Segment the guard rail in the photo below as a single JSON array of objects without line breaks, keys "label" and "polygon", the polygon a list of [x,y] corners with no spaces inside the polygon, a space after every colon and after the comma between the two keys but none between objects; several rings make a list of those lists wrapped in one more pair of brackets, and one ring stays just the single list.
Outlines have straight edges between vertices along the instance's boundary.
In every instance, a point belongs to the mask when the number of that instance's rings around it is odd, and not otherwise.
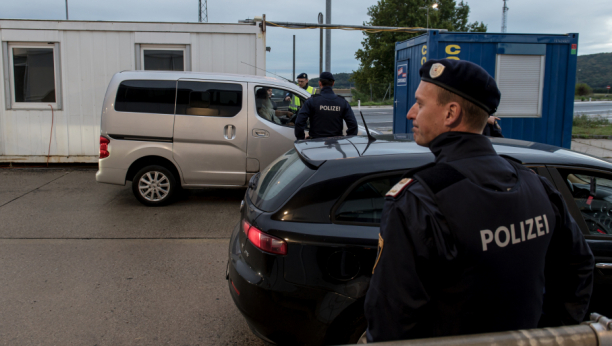
[{"label": "guard rail", "polygon": [[595,312],[590,315],[590,321],[579,325],[550,328],[512,331],[473,335],[469,335],[423,339],[373,343],[373,345],[388,346],[412,346],[416,345],[423,346],[487,346],[491,345],[502,346],[538,345],[589,346],[612,346],[612,320]]}]

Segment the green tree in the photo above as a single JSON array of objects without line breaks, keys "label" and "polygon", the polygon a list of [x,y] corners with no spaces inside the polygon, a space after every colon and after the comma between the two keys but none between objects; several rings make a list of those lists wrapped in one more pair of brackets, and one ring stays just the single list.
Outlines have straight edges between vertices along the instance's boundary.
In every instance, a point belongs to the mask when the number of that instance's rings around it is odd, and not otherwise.
[{"label": "green tree", "polygon": [[[429,9],[429,28],[444,29],[457,32],[486,32],[487,26],[483,23],[476,22],[468,23],[469,8],[468,4],[461,1],[457,4],[455,0],[379,0],[377,4],[368,8],[369,21],[363,25],[378,26],[407,27],[427,27],[427,10],[421,7],[430,6],[437,2],[439,6],[437,10]],[[352,79],[360,92],[370,94],[370,84],[372,84],[373,93],[375,98],[382,98],[389,84],[393,85],[394,77],[394,71],[395,43],[420,35],[400,32],[364,32],[363,48],[354,53],[360,64],[359,68],[353,74]]]},{"label": "green tree", "polygon": [[575,87],[575,95],[580,96],[584,96],[589,95],[592,93],[592,89],[588,84],[584,83],[577,83]]}]

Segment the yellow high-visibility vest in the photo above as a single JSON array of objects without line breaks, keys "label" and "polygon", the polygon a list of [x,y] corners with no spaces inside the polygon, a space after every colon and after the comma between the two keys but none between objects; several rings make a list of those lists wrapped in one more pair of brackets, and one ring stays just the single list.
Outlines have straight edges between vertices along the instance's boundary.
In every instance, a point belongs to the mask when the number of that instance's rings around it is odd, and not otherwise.
[{"label": "yellow high-visibility vest", "polygon": [[[289,109],[296,110],[298,109],[296,108],[301,106],[301,104],[300,100],[297,95],[294,94],[293,97],[291,105],[290,104]],[[315,94],[317,89],[311,86],[306,87],[306,91],[313,95]]]}]

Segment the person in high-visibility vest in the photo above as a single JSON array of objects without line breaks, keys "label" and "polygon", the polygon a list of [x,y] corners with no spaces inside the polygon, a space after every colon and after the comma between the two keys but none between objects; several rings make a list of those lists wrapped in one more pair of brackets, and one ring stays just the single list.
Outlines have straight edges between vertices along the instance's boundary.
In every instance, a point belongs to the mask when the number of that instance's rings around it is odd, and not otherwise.
[{"label": "person in high-visibility vest", "polygon": [[[304,89],[312,95],[316,94],[317,89],[311,86],[308,86],[308,81],[309,81],[307,73],[302,73],[297,76],[297,81],[299,86]],[[287,94],[284,101],[291,101],[289,106],[289,110],[296,112],[301,105],[300,99],[297,95]]]}]

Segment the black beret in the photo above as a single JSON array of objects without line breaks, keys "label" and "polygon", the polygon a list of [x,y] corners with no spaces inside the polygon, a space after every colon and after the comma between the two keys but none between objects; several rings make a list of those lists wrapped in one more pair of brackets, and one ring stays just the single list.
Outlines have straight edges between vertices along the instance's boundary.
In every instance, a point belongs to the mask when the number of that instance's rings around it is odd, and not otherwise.
[{"label": "black beret", "polygon": [[297,78],[301,78],[308,79],[308,75],[305,73],[300,73],[297,77]]},{"label": "black beret", "polygon": [[481,67],[471,62],[462,60],[441,59],[439,60],[429,60],[421,67],[419,73],[422,80],[436,85],[460,96],[475,104],[486,111],[490,115],[496,112],[499,104],[501,94],[494,79]]},{"label": "black beret", "polygon": [[324,79],[328,80],[335,81],[334,77],[333,76],[330,72],[322,72],[320,75],[320,79]]}]

